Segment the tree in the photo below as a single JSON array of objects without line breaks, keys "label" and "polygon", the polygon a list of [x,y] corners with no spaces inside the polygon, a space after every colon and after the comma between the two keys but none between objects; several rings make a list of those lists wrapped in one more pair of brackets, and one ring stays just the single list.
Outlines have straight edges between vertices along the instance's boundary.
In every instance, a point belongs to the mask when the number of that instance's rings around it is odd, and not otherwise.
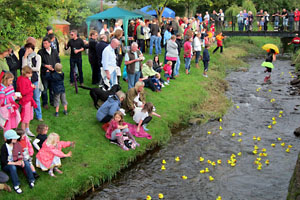
[{"label": "tree", "polygon": [[245,11],[252,11],[253,14],[256,14],[257,12],[257,11],[254,4],[251,0],[245,0],[242,5],[242,8],[245,9],[247,10]]}]

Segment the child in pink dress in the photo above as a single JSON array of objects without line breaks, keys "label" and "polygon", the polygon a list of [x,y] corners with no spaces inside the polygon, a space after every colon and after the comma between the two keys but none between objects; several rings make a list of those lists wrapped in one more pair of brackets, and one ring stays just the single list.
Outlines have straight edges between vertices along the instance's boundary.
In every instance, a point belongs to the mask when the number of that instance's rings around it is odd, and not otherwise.
[{"label": "child in pink dress", "polygon": [[18,98],[15,93],[12,85],[14,77],[13,73],[7,72],[6,72],[2,78],[2,82],[0,88],[0,109],[1,121],[1,125],[4,129],[4,133],[8,130],[15,128],[17,128],[20,121],[20,114],[18,110],[19,105],[14,101]]},{"label": "child in pink dress", "polygon": [[21,127],[25,132],[28,136],[36,136],[30,131],[29,126],[30,122],[33,118],[33,108],[37,108],[37,104],[35,102],[33,98],[33,92],[35,88],[35,85],[31,83],[30,78],[32,75],[32,70],[29,66],[24,66],[22,69],[22,75],[18,77],[17,82],[17,91],[21,92],[22,97],[19,103],[22,107],[21,112]]},{"label": "child in pink dress", "polygon": [[168,61],[167,64],[164,65],[163,69],[165,72],[164,77],[168,78],[167,79],[166,83],[167,82],[169,85],[169,81],[171,77],[172,73],[172,61]]},{"label": "child in pink dress", "polygon": [[50,176],[55,177],[54,172],[55,171],[62,175],[63,172],[57,168],[61,166],[61,164],[60,158],[66,157],[70,157],[73,155],[71,151],[66,154],[62,152],[62,148],[65,148],[70,146],[74,147],[75,146],[75,142],[65,141],[60,141],[60,139],[59,135],[55,133],[51,133],[43,144],[42,147],[39,151],[36,156],[36,166],[40,168],[44,171],[50,170],[48,172]]}]

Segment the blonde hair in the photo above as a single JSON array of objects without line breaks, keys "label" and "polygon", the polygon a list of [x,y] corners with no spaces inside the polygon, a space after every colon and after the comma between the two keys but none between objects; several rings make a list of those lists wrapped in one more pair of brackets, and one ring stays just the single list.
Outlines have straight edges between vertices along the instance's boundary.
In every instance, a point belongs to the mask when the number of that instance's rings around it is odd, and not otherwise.
[{"label": "blonde hair", "polygon": [[115,38],[118,38],[123,35],[123,30],[117,29],[114,34]]},{"label": "blonde hair", "polygon": [[54,69],[55,67],[55,71],[60,72],[62,72],[62,64],[60,63],[56,63]]},{"label": "blonde hair", "polygon": [[143,81],[138,81],[137,83],[136,81],[135,88],[137,91],[138,89],[138,88],[145,85]]},{"label": "blonde hair", "polygon": [[120,123],[124,122],[124,116],[122,112],[121,111],[117,111],[114,113],[113,120],[117,114],[118,115],[121,117]]},{"label": "blonde hair", "polygon": [[172,61],[168,61],[167,63],[168,65],[172,65]]},{"label": "blonde hair", "polygon": [[11,72],[5,72],[4,76],[3,77],[1,82],[5,85],[6,85],[7,81],[7,80],[12,78],[13,80],[14,76]]},{"label": "blonde hair", "polygon": [[28,73],[32,73],[32,69],[28,66],[24,66],[22,69],[22,76],[24,76]]},{"label": "blonde hair", "polygon": [[60,136],[56,133],[50,133],[48,137],[47,138],[46,144],[49,146],[49,145],[56,146],[57,144],[57,140],[59,137]]}]

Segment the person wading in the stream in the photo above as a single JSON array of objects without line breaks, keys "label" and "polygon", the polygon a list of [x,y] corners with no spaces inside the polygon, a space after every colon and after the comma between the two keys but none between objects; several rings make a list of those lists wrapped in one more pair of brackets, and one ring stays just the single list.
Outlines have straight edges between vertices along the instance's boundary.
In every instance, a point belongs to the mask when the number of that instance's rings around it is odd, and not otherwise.
[{"label": "person wading in the stream", "polygon": [[269,74],[264,78],[264,82],[266,82],[271,78],[271,74],[272,70],[274,67],[273,63],[271,62],[276,61],[276,55],[274,50],[272,49],[271,48],[269,52],[268,52],[266,60],[261,64],[262,66],[266,68],[264,72]]}]

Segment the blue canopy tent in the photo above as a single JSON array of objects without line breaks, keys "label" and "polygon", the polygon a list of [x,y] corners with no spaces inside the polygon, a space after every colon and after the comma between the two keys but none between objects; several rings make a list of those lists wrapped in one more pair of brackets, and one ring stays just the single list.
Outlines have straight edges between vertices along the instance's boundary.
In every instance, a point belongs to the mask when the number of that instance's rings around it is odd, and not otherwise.
[{"label": "blue canopy tent", "polygon": [[[169,8],[167,7],[166,6],[162,15],[162,17],[166,17],[167,18],[172,17],[170,18],[175,18],[175,12]],[[140,11],[141,11],[149,15],[157,16],[157,14],[155,10],[149,10],[151,9],[151,5],[147,5],[149,6],[146,6],[140,9]]]},{"label": "blue canopy tent", "polygon": [[91,21],[95,20],[104,19],[122,19],[123,21],[123,25],[125,40],[125,44],[127,47],[128,31],[128,21],[132,19],[141,18],[143,18],[143,15],[132,12],[118,7],[114,7],[110,9],[109,9],[91,16],[87,17],[86,21],[87,27],[88,34],[89,32]]}]

